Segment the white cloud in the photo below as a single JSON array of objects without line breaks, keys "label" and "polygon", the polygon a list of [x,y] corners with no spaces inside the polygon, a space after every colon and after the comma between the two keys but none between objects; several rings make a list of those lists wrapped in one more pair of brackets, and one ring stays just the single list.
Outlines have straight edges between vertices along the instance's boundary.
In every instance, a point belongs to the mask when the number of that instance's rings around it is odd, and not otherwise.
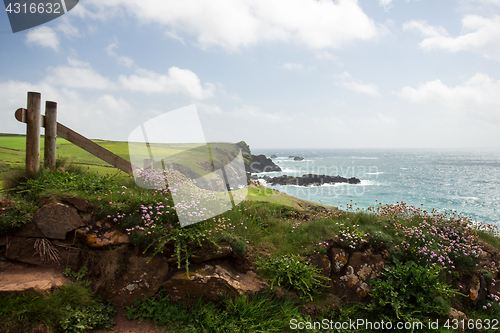
[{"label": "white cloud", "polygon": [[429,37],[448,36],[446,29],[441,26],[437,27],[429,25],[425,20],[413,20],[403,24],[402,29],[405,31],[414,31],[419,33],[425,37]]},{"label": "white cloud", "polygon": [[198,110],[202,113],[208,114],[211,115],[222,114],[223,112],[221,108],[218,105],[214,104],[207,104],[196,102],[196,106]]},{"label": "white cloud", "polygon": [[288,70],[295,71],[293,70],[297,71],[304,70],[304,66],[302,64],[298,63],[284,63],[283,66],[283,68]]},{"label": "white cloud", "polygon": [[468,114],[481,117],[485,120],[497,121],[500,122],[500,88],[500,81],[492,79],[487,75],[482,73],[478,73],[461,84],[454,87],[448,86],[438,79],[421,85],[417,88],[407,86],[402,88],[398,95],[402,98],[414,103],[418,103],[439,106],[454,112],[459,111],[463,114]]},{"label": "white cloud", "polygon": [[380,97],[381,95],[378,90],[377,86],[373,84],[364,84],[361,80],[353,78],[347,71],[337,76],[341,81],[336,83],[337,85],[348,89],[353,91],[357,93],[364,94],[373,97]]},{"label": "white cloud", "polygon": [[377,116],[377,120],[382,123],[392,125],[396,125],[397,123],[397,122],[394,118],[386,116],[381,113],[378,113]]},{"label": "white cloud", "polygon": [[77,37],[81,37],[82,36],[78,29],[70,23],[69,19],[65,16],[62,17],[57,19],[60,20],[60,24],[56,27],[56,30],[63,33],[67,38]]},{"label": "white cloud", "polygon": [[119,80],[120,84],[126,89],[134,91],[139,91],[149,93],[183,94],[189,97],[197,99],[202,99],[214,96],[215,85],[211,83],[205,83],[205,88],[203,88],[197,75],[191,71],[186,69],[181,69],[177,67],[171,67],[168,71],[168,75],[163,75],[155,72],[143,69],[136,70],[136,74],[128,76],[120,75]]},{"label": "white cloud", "polygon": [[113,50],[118,47],[118,40],[115,38],[113,43],[111,43],[106,47],[106,51],[108,55],[116,59],[120,65],[130,68],[134,65],[134,60],[126,56],[120,56]]},{"label": "white cloud", "polygon": [[62,65],[55,67],[49,67],[48,69],[49,75],[43,80],[48,83],[57,86],[61,86],[69,88],[79,88],[103,90],[106,89],[114,89],[116,85],[107,78],[102,76],[93,70],[90,64],[73,58],[68,58],[68,65]]},{"label": "white cloud", "polygon": [[385,9],[386,11],[392,7],[392,1],[394,0],[379,0],[379,5]]},{"label": "white cloud", "polygon": [[26,38],[25,43],[28,45],[34,44],[35,45],[41,46],[45,48],[50,48],[59,53],[59,40],[57,34],[53,29],[46,26],[42,26],[37,28],[36,28],[29,31]]},{"label": "white cloud", "polygon": [[285,114],[281,113],[272,113],[264,112],[258,107],[250,105],[244,105],[241,107],[233,109],[232,115],[240,119],[256,121],[263,121],[273,123],[282,123],[291,121],[292,119],[291,117]]},{"label": "white cloud", "polygon": [[312,49],[338,48],[357,40],[372,40],[380,34],[379,28],[363,11],[356,0],[340,0],[336,1],[322,0],[226,0],[202,1],[195,0],[175,1],[166,1],[114,0],[108,1],[88,0],[78,14],[84,16],[106,18],[112,15],[119,15],[123,11],[136,18],[141,23],[147,24],[156,23],[165,27],[168,35],[176,39],[181,34],[195,38],[196,42],[201,48],[220,47],[233,51],[242,48],[270,42],[293,43],[304,45]]},{"label": "white cloud", "polygon": [[487,18],[479,15],[467,15],[462,20],[462,32],[460,36],[454,37],[450,37],[443,27],[433,27],[426,24],[425,21],[412,21],[404,25],[403,28],[420,30],[427,37],[418,45],[423,49],[428,51],[433,50],[445,50],[450,52],[469,51],[478,53],[489,59],[500,60],[500,16],[496,15],[491,18]]}]

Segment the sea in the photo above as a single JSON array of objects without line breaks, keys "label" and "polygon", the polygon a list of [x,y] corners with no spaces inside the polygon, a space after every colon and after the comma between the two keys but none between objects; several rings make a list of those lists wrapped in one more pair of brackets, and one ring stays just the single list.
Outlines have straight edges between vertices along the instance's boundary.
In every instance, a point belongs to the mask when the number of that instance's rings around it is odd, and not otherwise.
[{"label": "sea", "polygon": [[[353,185],[342,183],[308,187],[296,186],[268,186],[292,196],[326,205],[344,209],[351,204],[356,208],[363,209],[381,204],[395,204],[400,201],[429,210],[434,208],[441,212],[457,212],[463,216],[469,216],[472,221],[496,224],[500,223],[500,148],[483,148],[479,149],[325,149],[252,149],[252,154],[277,155],[273,160],[281,168],[283,172],[268,172],[256,174],[260,176],[267,175],[273,177],[282,175],[301,176],[308,173],[347,177],[355,177],[361,180],[361,184]],[[294,161],[290,156],[304,157],[303,161]]]}]

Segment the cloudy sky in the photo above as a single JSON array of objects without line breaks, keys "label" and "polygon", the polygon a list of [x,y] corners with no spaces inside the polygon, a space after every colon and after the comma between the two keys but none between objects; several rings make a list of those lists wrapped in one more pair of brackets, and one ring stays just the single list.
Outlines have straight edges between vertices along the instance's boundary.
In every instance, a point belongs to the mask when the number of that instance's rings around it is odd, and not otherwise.
[{"label": "cloudy sky", "polygon": [[166,112],[194,104],[198,111],[207,141],[235,142],[244,140],[254,148],[419,148],[500,147],[500,0],[209,0],[80,0],[79,4],[65,15],[41,26],[13,34],[6,13],[0,12],[0,133],[24,133],[26,127],[14,119],[14,110],[26,106],[26,92],[41,91],[43,101],[50,100],[58,102],[58,121],[88,137],[126,141],[130,133],[139,125]]}]

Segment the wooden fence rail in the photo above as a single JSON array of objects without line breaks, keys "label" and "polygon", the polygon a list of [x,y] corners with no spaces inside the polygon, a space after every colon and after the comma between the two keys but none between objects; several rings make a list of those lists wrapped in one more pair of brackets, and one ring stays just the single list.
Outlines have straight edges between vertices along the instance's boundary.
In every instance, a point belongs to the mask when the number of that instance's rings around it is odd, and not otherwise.
[{"label": "wooden fence rail", "polygon": [[56,121],[57,115],[57,103],[47,101],[46,104],[45,116],[40,114],[41,94],[37,92],[28,92],[27,109],[21,108],[17,109],[15,113],[15,118],[19,121],[27,124],[26,145],[26,174],[29,178],[38,172],[40,163],[40,127],[45,127],[44,165],[51,170],[55,170],[56,150],[56,136],[59,136],[69,141],[102,160],[131,175],[133,170],[130,162],[102,147],[90,140]]}]

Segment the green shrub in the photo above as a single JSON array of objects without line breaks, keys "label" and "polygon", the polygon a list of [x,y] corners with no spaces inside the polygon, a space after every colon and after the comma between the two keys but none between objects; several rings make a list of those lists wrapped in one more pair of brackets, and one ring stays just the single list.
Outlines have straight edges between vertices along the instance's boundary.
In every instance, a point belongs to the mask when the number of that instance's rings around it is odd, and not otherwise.
[{"label": "green shrub", "polygon": [[303,320],[301,314],[290,299],[277,298],[270,293],[261,293],[248,297],[240,294],[233,299],[222,295],[216,304],[201,297],[187,304],[176,302],[171,302],[168,295],[162,289],[155,297],[141,300],[137,299],[134,306],[127,307],[127,318],[151,321],[161,327],[166,328],[168,332],[198,332],[202,333],[209,332],[213,333],[264,332],[288,332],[289,323],[292,318]]},{"label": "green shrub", "polygon": [[402,264],[396,259],[394,267],[386,267],[379,276],[371,281],[371,294],[372,300],[367,309],[373,314],[382,319],[395,320],[395,319],[409,321],[424,318],[430,314],[444,315],[448,314],[450,305],[449,300],[455,294],[459,294],[457,290],[453,289],[447,284],[440,281],[439,276],[442,268],[436,267],[429,268],[418,265],[411,261]]},{"label": "green shrub", "polygon": [[295,290],[301,298],[307,297],[313,300],[313,295],[317,289],[319,287],[324,285],[324,281],[329,279],[319,274],[320,269],[315,266],[308,263],[301,259],[296,255],[291,255],[289,256],[282,256],[275,258],[268,258],[257,263],[258,267],[268,278],[271,284],[271,288],[277,285],[289,289]]}]

